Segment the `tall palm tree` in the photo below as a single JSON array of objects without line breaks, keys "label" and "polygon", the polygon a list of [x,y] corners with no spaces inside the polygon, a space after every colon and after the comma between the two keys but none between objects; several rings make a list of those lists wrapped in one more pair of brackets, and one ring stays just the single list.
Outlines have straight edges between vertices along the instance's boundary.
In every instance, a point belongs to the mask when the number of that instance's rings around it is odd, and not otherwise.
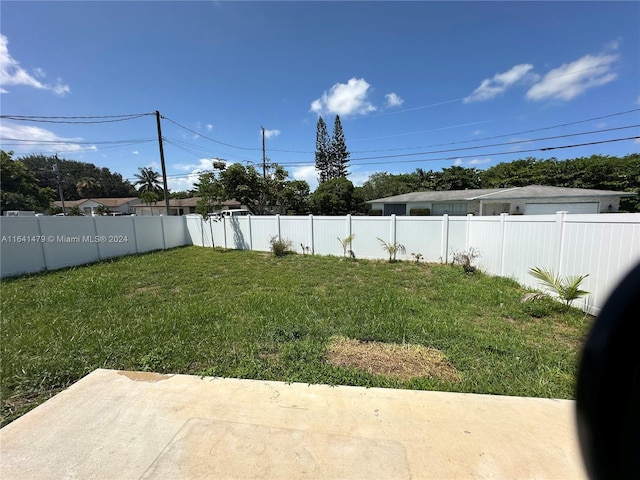
[{"label": "tall palm tree", "polygon": [[158,193],[162,192],[162,183],[160,179],[160,174],[154,171],[149,167],[140,167],[139,169],[140,173],[134,175],[138,180],[133,184],[138,187],[138,191],[142,193],[147,192],[151,192]]}]

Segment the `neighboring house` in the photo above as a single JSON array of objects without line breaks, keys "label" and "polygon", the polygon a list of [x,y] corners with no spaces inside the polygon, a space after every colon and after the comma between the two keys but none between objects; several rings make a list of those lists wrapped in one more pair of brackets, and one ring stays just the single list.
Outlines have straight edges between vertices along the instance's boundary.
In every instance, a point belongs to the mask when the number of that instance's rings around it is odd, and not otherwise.
[{"label": "neighboring house", "polygon": [[531,215],[540,214],[552,214],[559,211],[566,211],[570,213],[606,213],[619,211],[620,197],[635,196],[635,193],[614,191],[531,185],[525,187],[416,192],[368,201],[372,210],[381,210],[383,215],[410,215],[412,209],[429,209],[431,215],[463,215],[472,214],[482,216],[498,215],[502,213]]},{"label": "neighboring house", "polygon": [[[191,214],[196,212],[197,203],[200,201],[201,197],[194,197],[183,199],[169,199],[170,214],[171,216]],[[141,203],[134,206],[136,215],[143,216],[157,216],[166,214],[166,206],[163,200],[149,204]],[[223,202],[221,210],[231,210],[245,208],[241,203],[235,200],[230,200]]]},{"label": "neighboring house", "polygon": [[[95,213],[95,209],[101,206],[107,207],[110,212],[115,213],[119,213],[125,215],[129,215],[135,213],[134,206],[140,202],[140,199],[136,197],[121,197],[119,198],[93,198],[69,201],[64,202],[65,209],[68,209],[77,206],[84,215],[92,215]],[[52,203],[58,207],[62,208],[62,201],[56,201]]]}]

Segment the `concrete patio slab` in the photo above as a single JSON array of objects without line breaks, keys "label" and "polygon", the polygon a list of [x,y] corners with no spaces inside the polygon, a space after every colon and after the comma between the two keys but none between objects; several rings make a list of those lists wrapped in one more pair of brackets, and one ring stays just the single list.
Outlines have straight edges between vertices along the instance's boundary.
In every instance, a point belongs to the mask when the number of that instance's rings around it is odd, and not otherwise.
[{"label": "concrete patio slab", "polygon": [[0,430],[0,477],[4,479],[181,479],[220,478],[293,479],[518,478],[586,478],[578,445],[572,401],[453,393],[319,385],[102,370],[97,370],[37,408]]}]

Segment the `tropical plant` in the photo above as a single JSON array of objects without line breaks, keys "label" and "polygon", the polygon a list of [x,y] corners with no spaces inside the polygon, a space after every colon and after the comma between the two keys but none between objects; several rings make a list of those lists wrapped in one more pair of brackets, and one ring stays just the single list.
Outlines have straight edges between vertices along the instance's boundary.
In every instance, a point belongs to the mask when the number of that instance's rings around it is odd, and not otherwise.
[{"label": "tropical plant", "polygon": [[149,167],[141,167],[139,169],[140,173],[134,175],[137,179],[134,185],[138,187],[138,192],[154,192],[158,193],[162,191],[161,182],[159,173],[154,171]]},{"label": "tropical plant", "polygon": [[534,267],[529,269],[529,274],[536,278],[541,282],[545,289],[547,294],[550,292],[558,296],[564,302],[567,309],[571,306],[572,301],[588,294],[590,292],[580,289],[580,285],[589,274],[562,277],[551,270],[539,267]]},{"label": "tropical plant", "polygon": [[355,254],[351,248],[351,246],[352,242],[355,237],[355,234],[351,234],[344,239],[340,239],[338,236],[338,240],[341,244],[343,249],[343,256],[346,258],[348,254],[353,258],[355,258]]},{"label": "tropical plant", "polygon": [[418,252],[419,253],[412,253],[410,254],[414,257],[416,265],[417,263],[418,265],[423,258],[423,256],[422,254]]},{"label": "tropical plant", "polygon": [[145,191],[140,194],[140,198],[143,203],[150,207],[151,214],[153,217],[153,209],[150,204],[156,203],[160,198],[159,194],[157,192],[153,191]]},{"label": "tropical plant", "polygon": [[82,216],[84,215],[78,206],[77,205],[72,207],[67,211],[67,216]]},{"label": "tropical plant", "polygon": [[95,214],[98,215],[102,216],[103,215],[108,215],[110,212],[108,206],[104,205],[100,204],[102,205],[98,205],[95,209]]},{"label": "tropical plant", "polygon": [[406,249],[404,245],[396,242],[394,243],[390,243],[386,242],[378,237],[377,237],[382,247],[389,255],[389,263],[396,262],[396,256],[398,252],[406,253]]}]

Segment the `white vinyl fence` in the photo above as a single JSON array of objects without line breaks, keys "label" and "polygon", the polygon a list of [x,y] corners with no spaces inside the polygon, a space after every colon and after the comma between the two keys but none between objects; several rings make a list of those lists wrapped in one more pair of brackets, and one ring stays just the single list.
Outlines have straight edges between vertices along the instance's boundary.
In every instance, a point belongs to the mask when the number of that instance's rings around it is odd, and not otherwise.
[{"label": "white vinyl fence", "polygon": [[640,259],[640,214],[606,214],[584,215],[559,213],[555,215],[468,217],[441,217],[277,216],[229,217],[217,222],[203,220],[200,215],[149,217],[0,217],[0,264],[2,277],[85,264],[109,258],[187,245],[214,246],[237,249],[269,251],[271,237],[290,240],[296,252],[341,256],[343,252],[339,239],[355,234],[351,248],[358,258],[387,259],[378,238],[390,243],[398,242],[406,246],[406,254],[397,254],[400,260],[413,260],[411,253],[422,253],[425,262],[450,262],[453,253],[474,248],[480,252],[476,265],[489,274],[509,277],[526,286],[540,288],[538,281],[527,273],[531,267],[544,267],[562,275],[589,275],[582,285],[591,295],[576,305],[591,313],[597,314],[614,287]]},{"label": "white vinyl fence", "polygon": [[184,217],[105,217],[72,217],[42,216],[40,217],[0,217],[0,264],[2,277],[12,276],[90,263],[110,258],[192,244]]},{"label": "white vinyl fence", "polygon": [[293,249],[299,253],[307,249],[311,253],[323,255],[343,255],[342,247],[338,239],[354,234],[352,249],[358,258],[381,259],[388,258],[378,239],[391,243],[398,242],[406,247],[406,254],[398,254],[398,259],[413,260],[412,253],[422,253],[425,262],[450,262],[453,253],[475,248],[481,254],[475,264],[488,274],[509,277],[526,286],[539,289],[540,285],[528,272],[531,267],[543,267],[563,276],[589,274],[581,286],[591,294],[574,304],[591,313],[598,314],[612,289],[640,259],[640,214],[600,214],[586,215],[560,213],[553,215],[512,216],[506,214],[488,217],[451,217],[446,215],[439,217],[388,216],[384,217],[274,216],[233,217],[217,222],[207,222],[197,215],[185,216],[193,245],[212,247],[212,234],[215,247],[269,251],[272,236],[291,241]]}]

